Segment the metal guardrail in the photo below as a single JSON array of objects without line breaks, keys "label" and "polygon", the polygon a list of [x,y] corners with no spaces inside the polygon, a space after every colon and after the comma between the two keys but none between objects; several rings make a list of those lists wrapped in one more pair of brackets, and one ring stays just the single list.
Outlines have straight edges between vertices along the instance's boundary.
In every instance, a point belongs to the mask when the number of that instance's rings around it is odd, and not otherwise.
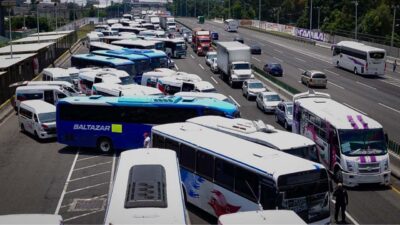
[{"label": "metal guardrail", "polygon": [[388,149],[389,149],[394,153],[398,155],[400,155],[400,144],[396,142],[389,139],[388,142]]}]

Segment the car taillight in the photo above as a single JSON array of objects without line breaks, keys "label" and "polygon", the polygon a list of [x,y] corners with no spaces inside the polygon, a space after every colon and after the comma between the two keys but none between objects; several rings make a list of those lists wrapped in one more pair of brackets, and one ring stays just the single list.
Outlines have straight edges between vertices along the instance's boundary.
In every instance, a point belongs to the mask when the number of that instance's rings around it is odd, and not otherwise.
[{"label": "car taillight", "polygon": [[42,128],[45,130],[48,129],[48,126],[44,124],[42,124]]}]

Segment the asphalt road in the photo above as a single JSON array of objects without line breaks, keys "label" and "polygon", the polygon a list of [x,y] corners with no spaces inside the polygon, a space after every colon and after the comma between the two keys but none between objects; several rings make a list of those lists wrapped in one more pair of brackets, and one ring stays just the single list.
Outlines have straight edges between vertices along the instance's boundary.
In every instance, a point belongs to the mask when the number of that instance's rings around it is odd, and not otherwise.
[{"label": "asphalt road", "polygon": [[[118,155],[103,155],[89,149],[69,148],[52,140],[44,142],[38,142],[29,135],[20,132],[16,115],[10,115],[0,126],[0,178],[1,182],[0,189],[0,214],[29,213],[60,213],[65,220],[65,224],[101,224],[104,220],[106,206],[115,167],[118,162]],[[385,189],[373,187],[361,188],[349,191],[350,197],[349,214],[357,223],[392,224],[399,223],[398,215],[400,215],[400,191],[400,185],[399,181],[392,179],[394,189]],[[205,64],[203,57],[199,58],[188,48],[188,55],[186,59],[175,60],[178,70],[197,74],[214,85],[219,92],[228,96],[238,103],[243,117],[251,119],[260,119],[282,130],[280,125],[275,123],[273,115],[264,114],[256,108],[255,102],[246,100],[242,95],[240,89],[232,89],[216,75],[212,74]],[[209,216],[193,206],[187,206],[192,224],[216,224],[216,219]],[[76,53],[84,53],[88,50],[81,46]],[[68,58],[61,66],[66,67],[70,66]]]}]

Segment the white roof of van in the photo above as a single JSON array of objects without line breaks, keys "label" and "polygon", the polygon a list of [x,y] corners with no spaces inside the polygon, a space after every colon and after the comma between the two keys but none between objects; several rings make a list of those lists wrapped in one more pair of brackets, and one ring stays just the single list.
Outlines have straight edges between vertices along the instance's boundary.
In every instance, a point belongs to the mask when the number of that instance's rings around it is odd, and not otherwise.
[{"label": "white roof of van", "polygon": [[70,75],[69,71],[68,70],[63,68],[56,67],[54,68],[45,68],[43,71],[43,73],[47,73],[52,75],[52,76],[56,78],[59,77],[69,77]]},{"label": "white roof of van", "polygon": [[[14,45],[12,46],[13,52],[14,54],[19,53],[34,53],[42,49],[50,46],[56,43],[54,42],[47,42],[43,43],[27,44],[20,44]],[[8,45],[1,48],[0,49],[0,53],[1,55],[6,54],[10,54],[11,49],[10,45]]]},{"label": "white roof of van", "polygon": [[19,63],[20,62],[24,60],[33,56],[37,55],[37,53],[30,53],[28,54],[14,54],[12,59],[11,57],[10,59],[10,55],[0,55],[0,69],[4,69]]},{"label": "white roof of van", "polygon": [[315,145],[313,141],[301,135],[285,131],[278,130],[269,125],[254,121],[241,118],[230,119],[218,116],[200,116],[202,117],[197,117],[187,120],[187,122],[193,123],[217,130],[219,130],[244,139],[264,145],[270,146],[272,148],[282,150],[288,150],[292,148]]},{"label": "white roof of van", "polygon": [[197,81],[199,82],[195,82],[195,85],[197,89],[201,91],[203,90],[206,91],[204,90],[209,90],[214,89],[215,91],[215,88],[210,82],[206,81]]},{"label": "white roof of van", "polygon": [[48,214],[11,214],[9,215],[0,215],[0,224],[45,224],[58,225],[62,224],[62,218],[60,215]]},{"label": "white roof of van", "polygon": [[40,90],[38,89],[50,90],[61,89],[61,87],[56,85],[31,85],[29,86],[21,86],[16,88],[16,91],[27,90]]},{"label": "white roof of van", "polygon": [[25,100],[27,101],[22,101],[20,105],[21,106],[25,105],[26,106],[36,109],[36,113],[43,113],[54,112],[56,111],[56,107],[53,105],[44,101],[40,100]]},{"label": "white roof of van", "polygon": [[[332,99],[328,97],[318,97],[319,92],[316,92],[317,95],[313,94],[301,93],[294,96],[294,104],[298,104],[312,113],[326,121],[338,129],[354,129],[351,122],[351,118],[361,130],[364,126],[362,120],[367,124],[368,128],[373,129],[382,128],[381,124],[369,117]],[[300,96],[304,96],[307,95],[308,97],[297,99]]]},{"label": "white roof of van", "polygon": [[184,82],[194,82],[194,83],[198,82],[202,80],[198,75],[192,74],[183,74],[181,75],[176,75],[163,77],[159,78],[160,83],[177,84]]},{"label": "white roof of van", "polygon": [[[270,176],[276,178],[281,175],[305,171],[316,170],[325,168],[320,164],[307,160],[279,151],[226,134],[215,130],[191,123],[171,123],[152,127],[152,133],[159,132],[165,135],[182,140],[184,140],[192,145],[205,149],[211,154],[216,155],[224,155],[229,156],[230,161],[239,164],[244,164],[248,166],[248,169],[262,173]],[[283,161],[285,165],[294,165],[292,166],[283,166]]]},{"label": "white roof of van", "polygon": [[282,224],[286,224],[307,225],[294,211],[288,210],[265,210],[263,211],[252,211],[240,212],[228,214],[220,215],[218,224],[225,225],[243,225],[252,224],[269,225]]}]

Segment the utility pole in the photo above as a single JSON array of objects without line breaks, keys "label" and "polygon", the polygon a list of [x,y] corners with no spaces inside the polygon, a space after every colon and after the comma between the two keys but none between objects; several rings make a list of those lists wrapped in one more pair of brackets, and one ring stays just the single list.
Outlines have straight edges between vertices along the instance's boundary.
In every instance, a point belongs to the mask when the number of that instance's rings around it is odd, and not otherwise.
[{"label": "utility pole", "polygon": [[12,39],[11,19],[11,12],[12,8],[16,6],[16,1],[14,0],[4,0],[0,2],[1,3],[1,7],[7,8],[8,9],[8,13],[9,31],[9,35],[10,43],[9,41],[10,47],[10,57],[12,60],[13,56]]},{"label": "utility pole", "polygon": [[357,12],[358,8],[358,0],[356,0],[352,2],[355,4],[355,40],[357,40],[357,35],[358,27],[357,29],[358,24],[357,19],[358,21],[358,10]]},{"label": "utility pole", "polygon": [[37,31],[38,43],[40,42],[40,38],[39,31],[40,33],[39,24],[39,9],[38,11],[39,5],[39,0],[37,0],[36,3],[36,7],[37,21]]},{"label": "utility pole", "polygon": [[396,10],[399,6],[397,5],[395,6],[393,6],[393,20],[392,27],[391,42],[391,47],[393,47],[394,41],[395,23],[396,25]]},{"label": "utility pole", "polygon": [[319,6],[317,7],[316,7],[318,11],[318,32],[320,28],[320,11],[321,7]]},{"label": "utility pole", "polygon": [[259,28],[261,28],[261,0],[259,0],[259,16],[258,14],[259,22]]},{"label": "utility pole", "polygon": [[207,16],[209,19],[209,0],[207,0]]},{"label": "utility pole", "polygon": [[185,15],[187,18],[187,0],[186,0],[185,5]]},{"label": "utility pole", "polygon": [[197,15],[197,1],[195,0],[195,11],[194,16],[196,19]]},{"label": "utility pole", "polygon": [[231,16],[231,1],[229,0],[229,14],[228,15],[230,16],[228,16],[230,20]]},{"label": "utility pole", "polygon": [[312,14],[313,8],[312,3],[313,5],[313,0],[311,0],[310,5],[310,29],[309,27],[310,33],[310,39],[311,37],[312,23]]}]

